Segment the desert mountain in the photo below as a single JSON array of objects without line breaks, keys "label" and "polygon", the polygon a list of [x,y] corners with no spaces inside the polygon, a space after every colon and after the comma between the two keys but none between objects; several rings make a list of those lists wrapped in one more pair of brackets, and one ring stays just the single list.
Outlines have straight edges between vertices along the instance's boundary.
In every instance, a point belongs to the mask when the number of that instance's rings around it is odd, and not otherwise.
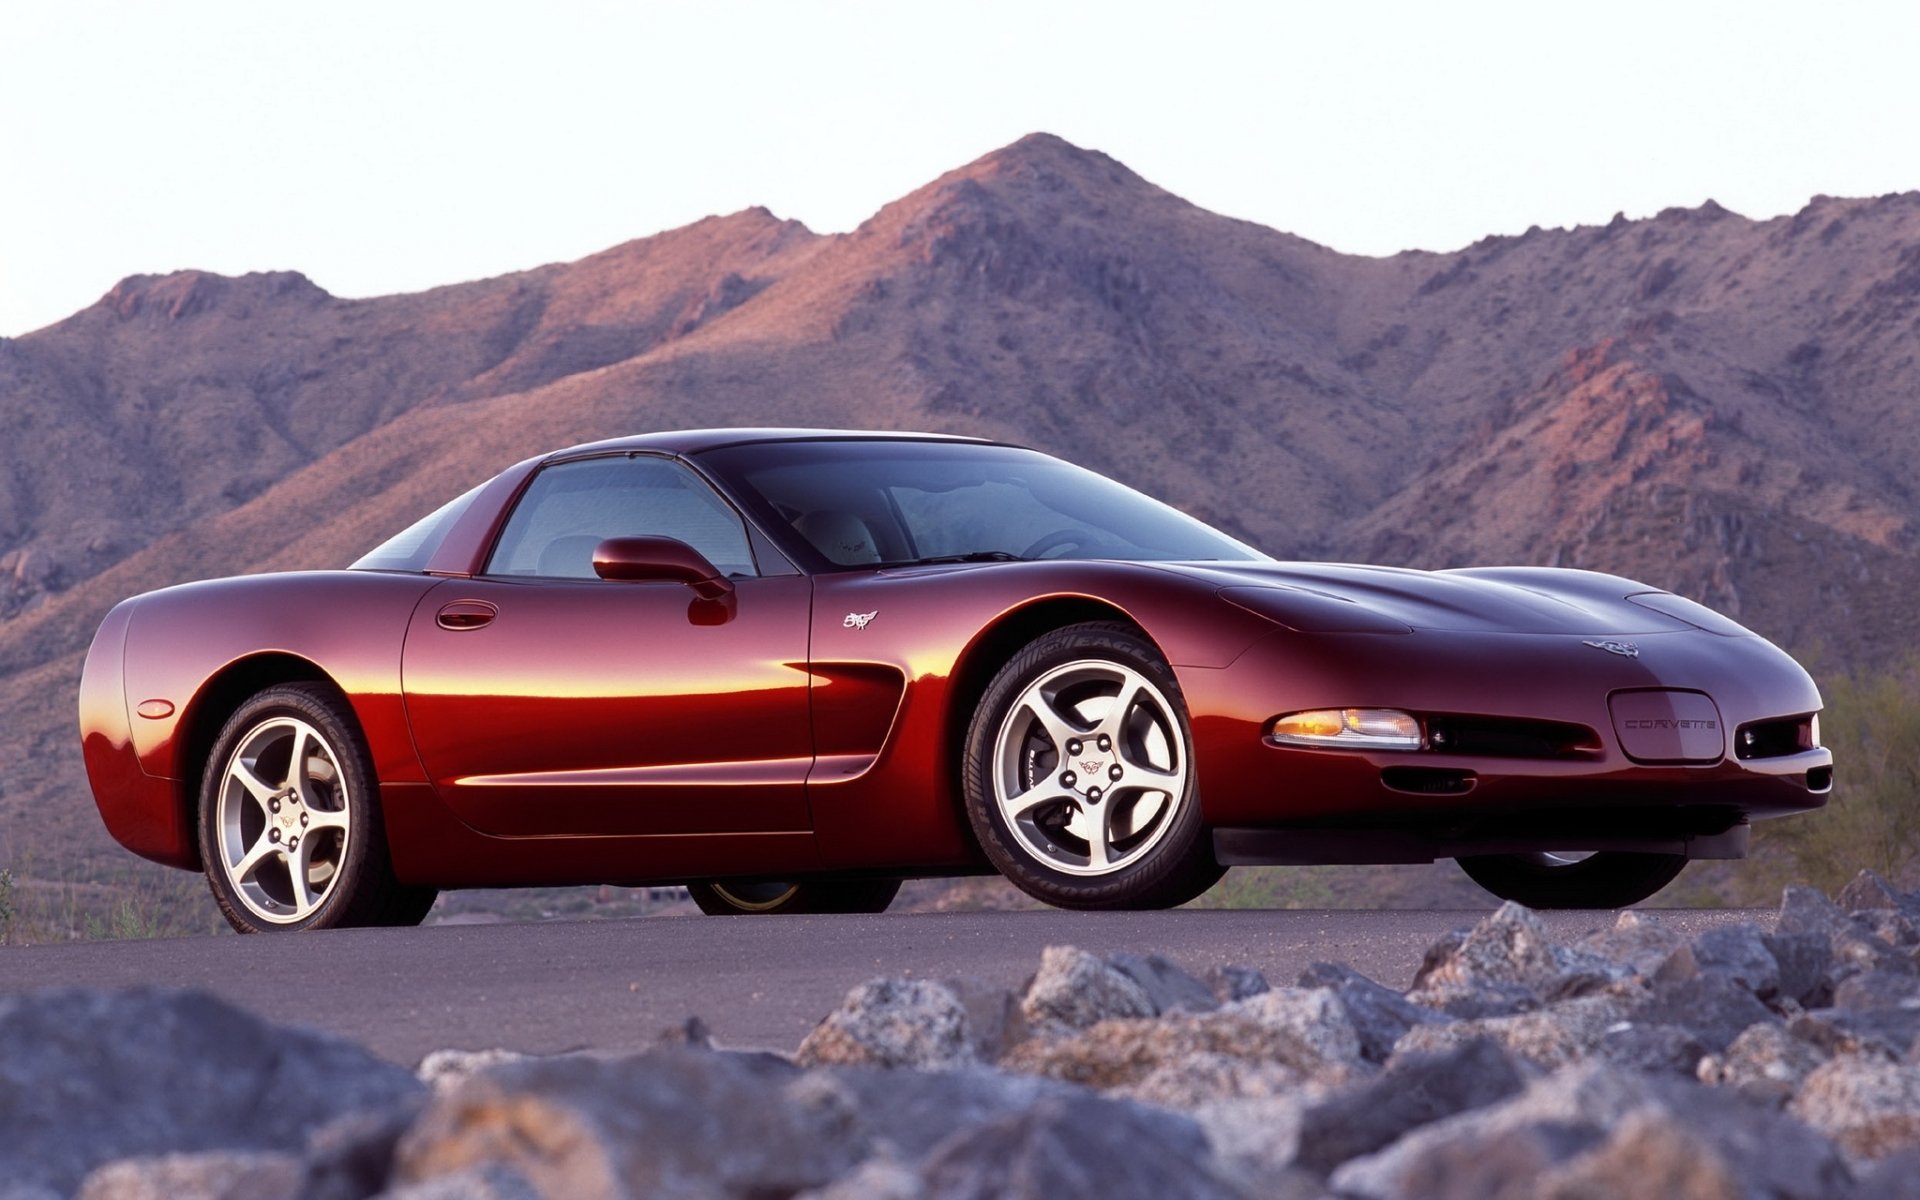
[{"label": "desert mountain", "polygon": [[86,799],[70,717],[79,655],[102,612],[121,596],[183,579],[250,570],[339,565],[442,500],[519,458],[570,442],[666,427],[785,424],[924,429],[1011,438],[1076,460],[1166,498],[1282,556],[1350,558],[1424,566],[1536,561],[1617,571],[1692,594],[1835,667],[1910,646],[1920,626],[1907,599],[1920,584],[1919,501],[1910,464],[1920,459],[1920,195],[1814,202],[1797,215],[1756,223],[1709,203],[1644,220],[1486,240],[1458,252],[1361,259],[1194,207],[1105,156],[1036,134],[929,183],[845,235],[821,236],[758,209],[710,219],[569,263],[408,296],[342,301],[297,274],[132,277],[68,320],[0,346],[0,701],[0,865],[29,851],[56,864],[112,854]]}]

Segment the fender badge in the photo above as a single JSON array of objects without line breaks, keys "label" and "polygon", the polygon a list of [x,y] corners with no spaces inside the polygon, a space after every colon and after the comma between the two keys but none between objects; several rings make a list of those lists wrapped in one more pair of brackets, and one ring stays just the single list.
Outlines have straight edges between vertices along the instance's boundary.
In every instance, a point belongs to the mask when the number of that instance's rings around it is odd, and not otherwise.
[{"label": "fender badge", "polygon": [[843,621],[843,627],[854,629],[864,630],[877,615],[877,610],[865,613],[847,613]]},{"label": "fender badge", "polygon": [[1614,654],[1630,658],[1638,658],[1640,651],[1636,644],[1617,640],[1585,640],[1582,644]]}]

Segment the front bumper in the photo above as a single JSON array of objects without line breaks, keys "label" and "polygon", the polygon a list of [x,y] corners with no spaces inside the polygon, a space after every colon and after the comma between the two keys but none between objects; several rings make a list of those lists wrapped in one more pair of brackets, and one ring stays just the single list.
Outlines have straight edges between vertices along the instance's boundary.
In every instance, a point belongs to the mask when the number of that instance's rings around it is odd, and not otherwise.
[{"label": "front bumper", "polygon": [[[1831,787],[1832,755],[1822,747],[1795,747],[1766,758],[1734,754],[1734,732],[1753,723],[1807,716],[1822,707],[1816,687],[1792,659],[1762,639],[1698,633],[1635,635],[1645,652],[1637,660],[1595,652],[1584,639],[1560,636],[1418,633],[1408,636],[1282,634],[1267,638],[1226,668],[1181,672],[1191,714],[1202,803],[1222,862],[1419,862],[1464,854],[1557,849],[1625,849],[1703,857],[1739,857],[1749,821],[1821,808]],[[1400,709],[1427,718],[1437,715],[1558,723],[1590,732],[1576,748],[1533,756],[1414,751],[1326,749],[1276,745],[1263,736],[1271,719],[1286,712],[1350,706]],[[1620,744],[1609,700],[1646,689],[1687,689],[1711,696],[1723,721],[1721,753],[1679,764],[1635,761]]]}]

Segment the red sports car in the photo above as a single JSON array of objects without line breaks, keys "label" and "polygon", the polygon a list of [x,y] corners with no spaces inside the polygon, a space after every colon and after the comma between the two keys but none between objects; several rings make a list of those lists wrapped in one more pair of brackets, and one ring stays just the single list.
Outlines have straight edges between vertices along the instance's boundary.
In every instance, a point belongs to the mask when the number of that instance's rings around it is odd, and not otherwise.
[{"label": "red sports car", "polygon": [[1817,687],[1793,660],[1762,638],[1690,600],[1615,576],[1537,567],[1439,571],[1281,562],[1100,475],[1018,446],[939,436],[789,430],[660,433],[576,447],[522,462],[411,526],[345,570],[231,578],[164,589],[123,602],[104,620],[87,659],[79,707],[88,773],[107,828],[138,855],[206,873],[221,909],[241,931],[418,922],[440,888],[681,881],[707,913],[883,910],[903,877],[999,871],[1038,899],[1074,908],[1160,908],[1195,898],[1233,864],[1422,862],[1450,856],[1493,893],[1537,906],[1619,906],[1646,898],[1695,858],[1742,856],[1750,821],[1821,807],[1831,784],[1831,755],[1819,745]]}]

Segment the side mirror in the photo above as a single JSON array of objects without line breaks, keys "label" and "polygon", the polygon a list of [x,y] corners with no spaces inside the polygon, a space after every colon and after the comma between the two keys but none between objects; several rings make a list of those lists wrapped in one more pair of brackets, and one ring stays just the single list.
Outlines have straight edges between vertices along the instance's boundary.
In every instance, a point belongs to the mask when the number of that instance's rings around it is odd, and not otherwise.
[{"label": "side mirror", "polygon": [[687,584],[703,599],[716,599],[734,592],[734,585],[708,559],[687,543],[668,537],[639,536],[610,538],[599,542],[593,557],[594,570],[601,579],[613,581],[672,581]]}]

